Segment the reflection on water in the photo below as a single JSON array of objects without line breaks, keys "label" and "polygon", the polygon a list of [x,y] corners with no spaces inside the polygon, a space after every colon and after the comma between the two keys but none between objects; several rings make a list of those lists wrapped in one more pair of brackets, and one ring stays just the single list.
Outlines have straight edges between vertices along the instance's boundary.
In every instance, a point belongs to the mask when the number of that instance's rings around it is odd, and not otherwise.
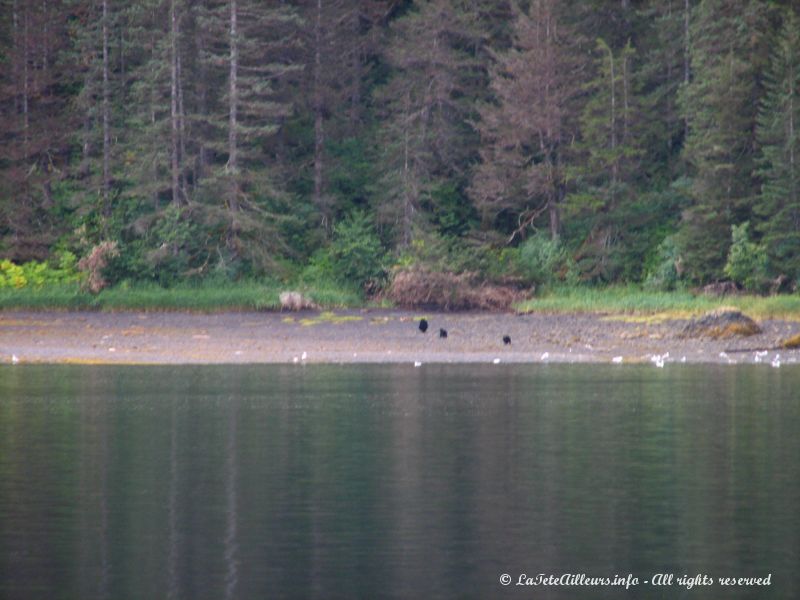
[{"label": "reflection on water", "polygon": [[[800,598],[800,482],[797,473],[800,445],[800,370],[747,367],[466,366],[347,366],[169,367],[0,367],[0,598],[223,598],[340,597],[735,598]],[[502,587],[502,575],[582,573],[603,577],[632,574],[644,580],[658,573],[743,577],[772,575],[770,588],[643,588],[635,589]]]}]

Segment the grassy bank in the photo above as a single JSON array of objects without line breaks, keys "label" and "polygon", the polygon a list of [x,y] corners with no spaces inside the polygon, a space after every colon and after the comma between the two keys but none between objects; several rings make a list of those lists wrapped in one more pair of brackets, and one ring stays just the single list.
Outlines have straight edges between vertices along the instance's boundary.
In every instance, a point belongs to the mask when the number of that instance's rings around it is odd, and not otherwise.
[{"label": "grassy bank", "polygon": [[[212,312],[280,309],[279,294],[286,290],[299,290],[324,309],[361,307],[367,303],[356,292],[334,285],[296,286],[275,282],[241,282],[228,285],[213,284],[183,285],[167,288],[143,284],[111,288],[94,295],[80,290],[76,284],[58,284],[18,289],[0,287],[0,310],[94,310],[113,311],[124,310]],[[515,307],[523,312],[568,313],[595,312],[624,315],[649,315],[667,318],[687,317],[725,306],[734,307],[757,319],[774,318],[800,320],[800,294],[764,297],[747,295],[722,297],[696,296],[686,291],[664,292],[645,291],[637,287],[618,287],[601,288],[572,287],[555,289]]]},{"label": "grassy bank", "polygon": [[10,288],[0,288],[0,309],[13,310],[94,310],[113,311],[128,310],[216,312],[221,311],[274,310],[280,309],[279,294],[285,290],[299,290],[322,307],[328,308],[361,306],[364,302],[356,292],[333,285],[294,287],[272,282],[267,283],[248,282],[226,285],[180,285],[168,289],[153,285],[141,285],[121,286],[104,290],[96,295],[80,290],[78,286],[73,284],[48,285],[40,287]]},{"label": "grassy bank", "polygon": [[749,295],[717,297],[694,295],[686,291],[654,292],[631,286],[627,287],[588,288],[565,288],[553,290],[537,298],[521,303],[517,308],[523,312],[554,312],[559,313],[582,312],[599,312],[617,314],[648,315],[661,315],[665,317],[686,317],[699,314],[722,307],[734,307],[757,319],[774,318],[800,320],[800,294],[761,297]]}]

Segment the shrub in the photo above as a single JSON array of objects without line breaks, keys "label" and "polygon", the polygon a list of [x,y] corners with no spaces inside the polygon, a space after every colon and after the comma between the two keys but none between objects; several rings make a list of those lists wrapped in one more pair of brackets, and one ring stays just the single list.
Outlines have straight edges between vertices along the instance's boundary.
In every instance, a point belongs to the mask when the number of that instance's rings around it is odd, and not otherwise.
[{"label": "shrub", "polygon": [[104,241],[93,247],[89,254],[81,259],[78,263],[78,268],[86,274],[85,286],[93,293],[98,293],[108,285],[103,272],[108,264],[110,259],[119,255],[118,245],[116,241]]},{"label": "shrub", "polygon": [[[362,289],[369,285],[381,280],[385,277],[384,260],[384,253],[380,240],[367,216],[362,211],[354,211],[350,216],[335,226],[333,240],[327,251],[329,261],[328,266],[336,279],[344,283],[354,284]],[[320,257],[320,263],[324,262],[324,257]]]},{"label": "shrub", "polygon": [[40,287],[48,284],[59,283],[66,283],[80,279],[76,267],[76,256],[68,251],[56,252],[57,268],[45,262],[32,261],[19,265],[7,260],[0,261],[0,288],[12,287],[18,289],[30,286]]},{"label": "shrub", "polygon": [[673,237],[668,235],[658,246],[654,263],[647,273],[644,283],[645,287],[649,289],[663,291],[671,291],[677,288],[680,278],[680,260],[678,247]]},{"label": "shrub", "polygon": [[763,289],[767,281],[767,255],[765,247],[749,240],[748,229],[749,223],[745,222],[740,225],[732,225],[732,243],[724,270],[725,275],[740,284],[749,291],[757,291]]},{"label": "shrub", "polygon": [[518,267],[523,277],[538,285],[549,285],[555,282],[561,275],[565,275],[572,271],[568,254],[558,239],[552,239],[544,233],[536,233],[525,241],[519,248],[518,261]]}]

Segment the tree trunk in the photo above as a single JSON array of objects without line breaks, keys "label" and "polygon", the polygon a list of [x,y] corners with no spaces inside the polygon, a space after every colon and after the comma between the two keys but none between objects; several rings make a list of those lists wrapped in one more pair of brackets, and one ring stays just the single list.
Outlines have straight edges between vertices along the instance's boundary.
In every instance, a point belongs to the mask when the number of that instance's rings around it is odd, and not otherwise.
[{"label": "tree trunk", "polygon": [[12,75],[14,87],[14,113],[19,115],[21,103],[20,102],[21,94],[19,82],[20,78],[19,73],[19,67],[21,52],[20,44],[18,0],[14,0],[12,6],[12,42],[13,46],[12,63]]},{"label": "tree trunk", "polygon": [[409,247],[412,234],[411,229],[413,214],[413,203],[411,185],[410,158],[410,98],[407,94],[405,105],[404,125],[403,129],[404,141],[403,189],[403,197],[404,201],[403,212],[403,236],[402,243],[403,247]]},{"label": "tree trunk", "polygon": [[[615,156],[615,152],[617,145],[617,121],[616,78],[615,59],[611,47],[604,43],[602,44],[608,54],[610,82],[609,80],[610,90],[610,137],[609,141],[613,159],[610,176],[612,183],[616,183],[618,176],[618,161]],[[614,191],[612,186],[612,204]]]},{"label": "tree trunk", "polygon": [[[197,112],[204,118],[208,116],[208,74],[203,59],[198,62],[198,76],[196,80],[197,106]],[[205,170],[208,160],[205,136],[202,134],[196,137],[199,145],[197,152],[196,165],[193,176],[193,187],[196,188],[200,180],[204,178],[205,174]],[[197,53],[198,56],[204,56],[206,45],[205,47],[206,40],[204,35],[201,33],[196,35]]]},{"label": "tree trunk", "polygon": [[183,167],[186,159],[186,146],[184,100],[183,89],[182,64],[180,52],[177,55],[177,88],[178,110],[179,138],[179,154],[180,176],[179,180],[182,198],[188,199],[187,190],[186,173]]},{"label": "tree trunk", "polygon": [[179,156],[179,127],[178,104],[178,36],[179,30],[176,9],[176,0],[171,0],[170,5],[171,35],[171,63],[170,67],[171,77],[171,177],[172,203],[181,204],[179,178],[180,169]]},{"label": "tree trunk", "polygon": [[362,61],[361,41],[360,24],[360,13],[357,5],[352,12],[352,31],[351,31],[353,46],[351,54],[350,93],[350,105],[349,116],[351,127],[356,128],[360,121],[361,95]]},{"label": "tree trunk", "polygon": [[[149,106],[150,126],[154,128],[157,120],[156,113],[156,107],[159,102],[157,94],[157,84],[153,78],[149,78]],[[159,162],[154,155],[151,161],[152,170],[151,174],[153,183],[159,181]],[[151,50],[150,57],[151,62],[155,60],[156,36],[155,28],[152,28],[150,36],[150,46]],[[154,187],[152,193],[153,206],[155,211],[160,211],[160,201],[158,188]],[[154,9],[151,18],[153,23],[157,22],[156,13]]]},{"label": "tree trunk", "polygon": [[[684,73],[683,82],[685,86],[688,86],[690,79],[690,0],[685,0],[684,7]],[[688,116],[684,116],[684,135],[688,137],[689,131],[689,123]]]},{"label": "tree trunk", "polygon": [[102,0],[102,37],[103,69],[102,78],[103,82],[102,97],[103,146],[103,166],[102,193],[103,203],[102,212],[104,216],[108,217],[111,211],[110,202],[110,147],[111,143],[110,132],[110,104],[109,71],[108,18],[108,0]]},{"label": "tree trunk", "polygon": [[323,227],[327,227],[328,221],[327,209],[323,204],[323,168],[324,134],[321,70],[322,20],[322,0],[317,0],[317,6],[315,28],[314,86],[315,141],[314,162],[314,202],[317,209],[321,213]]},{"label": "tree trunk", "polygon": [[29,118],[29,51],[29,15],[28,4],[25,2],[23,13],[22,59],[23,67],[23,73],[22,77],[23,81],[22,107],[23,115],[23,142],[24,160],[27,161],[29,156],[29,127],[30,123]]},{"label": "tree trunk", "polygon": [[230,53],[229,66],[230,70],[229,79],[229,155],[227,167],[231,175],[232,184],[228,204],[230,211],[238,211],[238,187],[237,178],[238,174],[237,155],[237,117],[238,89],[237,85],[238,67],[238,41],[237,18],[237,0],[230,0],[230,33],[229,37]]},{"label": "tree trunk", "polygon": [[42,66],[43,76],[46,76],[49,69],[49,13],[47,0],[43,0],[42,3],[43,34],[42,45]]},{"label": "tree trunk", "polygon": [[798,198],[797,180],[798,182],[795,150],[795,146],[797,142],[795,138],[795,88],[793,84],[796,81],[794,64],[789,63],[789,80],[790,84],[788,110],[789,119],[788,124],[788,137],[789,163],[791,187],[790,192],[790,198],[792,205],[796,205]]}]

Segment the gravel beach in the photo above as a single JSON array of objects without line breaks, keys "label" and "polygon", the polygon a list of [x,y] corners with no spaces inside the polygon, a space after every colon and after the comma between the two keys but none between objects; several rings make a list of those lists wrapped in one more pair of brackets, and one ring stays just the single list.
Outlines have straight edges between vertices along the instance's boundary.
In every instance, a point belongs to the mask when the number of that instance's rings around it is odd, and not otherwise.
[{"label": "gravel beach", "polygon": [[[761,335],[725,339],[683,338],[680,334],[687,321],[614,315],[578,314],[443,313],[437,312],[365,309],[327,312],[194,314],[190,313],[0,312],[0,363],[151,364],[304,363],[498,363],[584,362],[607,363],[739,363],[790,364],[800,362],[800,350],[778,349],[781,340],[800,332],[800,322],[763,320]],[[425,317],[431,325],[426,334],[418,331],[418,319]],[[439,328],[447,330],[447,338],[439,337]],[[511,337],[511,344],[503,344],[503,336]]]}]

